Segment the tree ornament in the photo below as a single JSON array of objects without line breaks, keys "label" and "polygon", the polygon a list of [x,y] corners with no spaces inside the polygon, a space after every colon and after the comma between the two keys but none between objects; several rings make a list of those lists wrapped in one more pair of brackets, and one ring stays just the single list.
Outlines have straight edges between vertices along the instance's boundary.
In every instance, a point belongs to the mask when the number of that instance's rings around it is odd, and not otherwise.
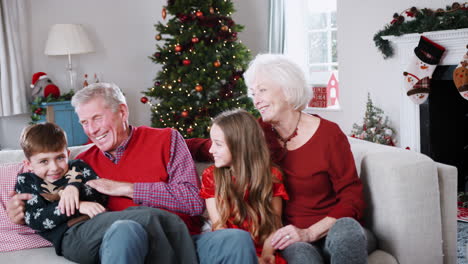
[{"label": "tree ornament", "polygon": [[161,53],[160,52],[156,52],[156,54],[155,52],[153,56],[156,58],[160,58],[161,57]]},{"label": "tree ornament", "polygon": [[228,31],[229,27],[228,29],[228,26],[225,25],[221,27],[221,30],[224,31]]},{"label": "tree ornament", "polygon": [[200,18],[203,17],[203,12],[199,11],[198,11],[195,13],[196,17]]},{"label": "tree ornament", "polygon": [[211,7],[210,6],[209,11],[210,14],[214,14],[215,11],[213,7]]},{"label": "tree ornament", "polygon": [[183,111],[182,113],[181,111],[181,116],[185,118],[188,117],[189,113],[187,111]]},{"label": "tree ornament", "polygon": [[156,34],[158,35],[155,35],[155,39],[159,41],[160,39],[161,41],[161,37],[162,38],[160,34]]},{"label": "tree ornament", "polygon": [[159,86],[162,84],[158,81],[157,80],[154,84],[154,86]]},{"label": "tree ornament", "polygon": [[213,62],[213,66],[218,68],[219,67],[221,66],[221,62],[219,60],[215,60],[217,61]]},{"label": "tree ornament", "polygon": [[188,128],[187,131],[188,134],[192,134],[194,130],[193,128]]},{"label": "tree ornament", "polygon": [[182,79],[180,78],[179,77],[177,81],[180,83],[182,82]]},{"label": "tree ornament", "polygon": [[164,21],[167,15],[167,12],[165,7],[163,7],[162,12],[162,17]]},{"label": "tree ornament", "polygon": [[182,46],[180,45],[176,45],[174,49],[176,52],[181,52],[182,50]]},{"label": "tree ornament", "polygon": [[148,98],[144,96],[142,97],[141,97],[140,101],[142,102],[140,103],[146,104],[148,102]]},{"label": "tree ornament", "polygon": [[198,92],[201,92],[203,90],[203,86],[198,84],[198,85],[195,86],[195,90]]},{"label": "tree ornament", "polygon": [[184,59],[182,62],[184,66],[187,66],[191,64],[191,61],[188,59]]},{"label": "tree ornament", "polygon": [[194,37],[191,39],[192,43],[198,43],[199,42],[199,38],[198,37]]}]

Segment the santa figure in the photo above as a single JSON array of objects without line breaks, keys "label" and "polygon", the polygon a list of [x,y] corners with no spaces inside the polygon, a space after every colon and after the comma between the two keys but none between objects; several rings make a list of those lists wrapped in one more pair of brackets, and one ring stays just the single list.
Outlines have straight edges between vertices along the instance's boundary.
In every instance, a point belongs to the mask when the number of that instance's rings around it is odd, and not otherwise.
[{"label": "santa figure", "polygon": [[35,98],[39,96],[47,97],[50,95],[55,98],[58,98],[60,95],[60,91],[58,87],[53,83],[47,75],[46,73],[42,72],[37,72],[33,74],[32,79],[31,85],[32,93],[32,97]]}]

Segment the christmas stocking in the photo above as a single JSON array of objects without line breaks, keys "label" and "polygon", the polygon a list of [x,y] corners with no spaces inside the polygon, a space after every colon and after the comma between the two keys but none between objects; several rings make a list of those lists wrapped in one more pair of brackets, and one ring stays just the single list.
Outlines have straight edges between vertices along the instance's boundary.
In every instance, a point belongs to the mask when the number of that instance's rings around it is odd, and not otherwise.
[{"label": "christmas stocking", "polygon": [[412,57],[406,71],[403,73],[405,80],[405,88],[410,99],[416,104],[422,104],[427,100],[430,90],[430,79],[445,50],[445,48],[437,44],[422,35],[418,45],[414,50],[415,56]]},{"label": "christmas stocking", "polygon": [[457,88],[460,94],[464,99],[468,100],[468,52],[464,55],[463,59],[453,73],[453,78],[455,85]]}]

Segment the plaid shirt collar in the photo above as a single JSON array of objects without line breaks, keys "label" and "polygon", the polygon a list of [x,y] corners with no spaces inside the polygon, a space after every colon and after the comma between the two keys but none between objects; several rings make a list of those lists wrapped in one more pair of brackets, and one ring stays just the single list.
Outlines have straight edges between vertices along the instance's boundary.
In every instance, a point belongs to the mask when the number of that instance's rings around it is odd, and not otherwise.
[{"label": "plaid shirt collar", "polygon": [[119,162],[123,156],[124,152],[126,149],[130,140],[132,137],[134,130],[132,126],[129,126],[130,132],[129,136],[117,147],[115,152],[115,156],[108,152],[103,152],[106,157],[111,161],[116,164],[119,163]]}]

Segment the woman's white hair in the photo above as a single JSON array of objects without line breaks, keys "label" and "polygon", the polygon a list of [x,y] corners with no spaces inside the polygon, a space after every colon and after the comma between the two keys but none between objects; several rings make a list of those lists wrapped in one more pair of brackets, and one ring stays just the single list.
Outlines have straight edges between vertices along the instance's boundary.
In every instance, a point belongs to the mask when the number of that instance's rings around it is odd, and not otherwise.
[{"label": "woman's white hair", "polygon": [[[247,70],[243,75],[246,84],[250,91],[256,78],[268,79],[281,87],[286,97],[287,102],[297,110],[301,111],[306,108],[312,97],[312,89],[308,85],[304,73],[300,67],[289,58],[287,56],[280,54],[259,54],[250,63]],[[251,97],[250,92],[249,95]]]},{"label": "woman's white hair", "polygon": [[123,94],[120,89],[116,84],[112,83],[95,83],[85,87],[77,92],[72,98],[71,102],[72,106],[76,109],[81,105],[88,102],[97,97],[103,98],[107,106],[114,112],[118,110],[120,104],[126,104],[126,100]]}]

